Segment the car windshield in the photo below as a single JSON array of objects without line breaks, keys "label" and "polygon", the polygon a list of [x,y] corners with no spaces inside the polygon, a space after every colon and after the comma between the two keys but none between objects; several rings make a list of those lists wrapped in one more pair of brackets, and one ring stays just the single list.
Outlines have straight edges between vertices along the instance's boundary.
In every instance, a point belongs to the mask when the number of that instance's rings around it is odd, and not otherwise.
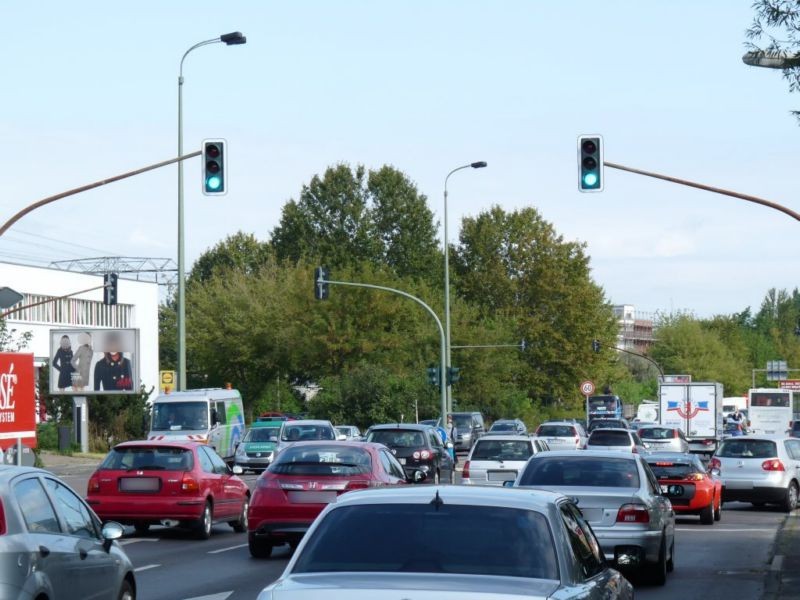
[{"label": "car windshield", "polygon": [[639,435],[641,439],[666,440],[676,437],[673,429],[669,428],[651,427],[643,427],[639,429]]},{"label": "car windshield", "polygon": [[191,470],[193,466],[193,455],[191,450],[182,448],[157,446],[131,446],[114,448],[106,457],[99,468],[103,470]]},{"label": "car windshield", "polygon": [[507,461],[526,461],[532,454],[531,441],[511,441],[489,440],[482,439],[477,442],[475,447],[471,456],[471,460],[475,461],[482,460]]},{"label": "car windshield", "polygon": [[285,475],[342,476],[348,476],[367,473],[371,472],[371,456],[365,449],[353,447],[345,444],[327,445],[316,445],[298,445],[289,447],[280,453],[277,458],[268,469],[270,473]]},{"label": "car windshield", "polygon": [[745,439],[730,439],[724,441],[716,455],[725,458],[758,458],[760,459],[777,457],[777,447],[774,441],[767,440]]},{"label": "car windshield", "polygon": [[530,460],[520,479],[520,486],[573,486],[639,488],[639,477],[638,470],[635,460],[579,456],[573,457],[549,457],[537,458]]},{"label": "car windshield", "polygon": [[284,427],[281,437],[281,441],[297,441],[320,440],[335,440],[336,438],[333,427],[321,424],[317,425],[312,425],[308,424],[302,425],[296,425],[292,424]]},{"label": "car windshield", "polygon": [[498,422],[494,423],[490,429],[490,431],[494,432],[501,431],[514,431],[518,428],[514,422]]},{"label": "car windshield", "polygon": [[392,448],[416,448],[425,446],[424,435],[419,431],[415,430],[393,429],[387,430],[378,430],[370,431],[367,437],[367,442],[373,442],[382,444]]},{"label": "car windshield", "polygon": [[625,431],[616,431],[599,429],[592,432],[588,440],[588,445],[605,446],[627,446],[631,445],[631,441],[630,434]]},{"label": "car windshield", "polygon": [[152,431],[208,430],[208,403],[201,401],[188,401],[186,402],[157,402],[152,405]]},{"label": "car windshield", "polygon": [[574,426],[564,425],[541,425],[538,431],[538,436],[553,437],[574,437],[576,433]]},{"label": "car windshield", "polygon": [[660,459],[646,461],[658,479],[683,479],[693,473],[703,473],[705,470],[701,464],[692,460],[675,460],[675,461]]},{"label": "car windshield", "polygon": [[472,417],[469,415],[453,415],[453,421],[456,428],[462,430],[471,430],[473,423]]},{"label": "car windshield", "polygon": [[[326,515],[306,544],[293,569],[293,573],[368,572],[444,573],[549,579],[559,579],[555,546],[547,519],[538,512],[523,509],[449,504],[445,501],[435,504],[374,504],[347,506],[333,510]],[[358,540],[358,543],[341,543],[348,539]],[[379,536],[375,532],[387,532]]]},{"label": "car windshield", "polygon": [[245,442],[277,442],[278,436],[279,428],[275,427],[259,427],[250,429],[246,434],[243,440]]},{"label": "car windshield", "polygon": [[589,425],[589,431],[599,428],[626,428],[624,423],[622,421],[609,419],[601,419],[599,420],[593,420]]}]

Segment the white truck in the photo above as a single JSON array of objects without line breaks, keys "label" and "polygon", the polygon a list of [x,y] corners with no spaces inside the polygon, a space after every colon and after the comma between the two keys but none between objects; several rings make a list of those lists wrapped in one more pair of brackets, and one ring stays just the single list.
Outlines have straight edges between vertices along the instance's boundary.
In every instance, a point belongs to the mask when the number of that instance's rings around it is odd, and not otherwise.
[{"label": "white truck", "polygon": [[712,455],[716,450],[723,436],[723,385],[716,382],[694,382],[692,383],[663,383],[659,384],[660,422],[664,426],[678,428],[682,430],[689,443],[690,452]]},{"label": "white truck", "polygon": [[781,435],[791,428],[793,417],[793,392],[789,390],[772,388],[758,388],[749,390],[748,396],[749,402],[749,408],[748,417],[750,430],[755,434]]}]

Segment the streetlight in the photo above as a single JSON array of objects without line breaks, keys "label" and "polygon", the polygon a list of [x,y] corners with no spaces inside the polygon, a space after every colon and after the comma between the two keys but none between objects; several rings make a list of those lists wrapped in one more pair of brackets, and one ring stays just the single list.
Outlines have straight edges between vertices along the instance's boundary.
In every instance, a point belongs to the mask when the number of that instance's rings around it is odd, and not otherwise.
[{"label": "streetlight", "polygon": [[477,169],[487,167],[487,161],[476,161],[456,168],[449,172],[445,179],[444,186],[444,213],[443,217],[444,223],[443,243],[444,249],[444,277],[445,311],[446,357],[446,362],[447,372],[441,374],[442,381],[442,385],[446,385],[447,397],[447,406],[448,412],[452,412],[452,388],[449,381],[449,373],[451,366],[450,305],[449,280],[449,249],[448,226],[448,200],[447,184],[451,175],[458,171],[469,168]]},{"label": "streetlight", "polygon": [[[183,174],[183,164],[181,160],[178,164],[178,302],[177,325],[178,334],[177,353],[177,391],[186,390],[186,335],[185,312],[185,254],[184,221]],[[225,34],[215,38],[197,43],[188,49],[184,54],[180,62],[178,85],[178,157],[183,156],[183,137],[182,90],[184,81],[183,72],[184,61],[190,52],[202,46],[224,42],[227,46],[245,44],[247,38],[239,31]]]},{"label": "streetlight", "polygon": [[785,51],[769,52],[761,50],[746,52],[742,57],[742,61],[749,66],[777,69],[785,69],[800,66],[800,54],[790,54]]},{"label": "streetlight", "polygon": [[7,309],[17,304],[23,300],[24,296],[15,290],[8,287],[0,287],[0,309]]}]

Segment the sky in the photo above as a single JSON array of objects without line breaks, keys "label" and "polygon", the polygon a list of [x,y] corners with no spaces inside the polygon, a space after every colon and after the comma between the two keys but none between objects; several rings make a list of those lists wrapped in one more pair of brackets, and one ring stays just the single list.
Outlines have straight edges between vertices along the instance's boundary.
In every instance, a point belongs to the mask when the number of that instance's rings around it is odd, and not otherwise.
[{"label": "sky", "polygon": [[[446,0],[140,1],[131,3],[8,0],[3,6],[0,139],[4,145],[0,209],[5,217],[43,197],[177,155],[177,80],[180,58],[191,45],[237,29],[247,35],[247,45],[203,47],[189,54],[184,67],[184,150],[199,149],[203,138],[227,138],[229,194],[217,198],[201,195],[199,160],[188,161],[185,170],[187,260],[241,229],[265,240],[279,221],[282,207],[311,177],[340,162],[377,168],[387,163],[407,173],[441,221],[444,176],[453,168],[479,159],[489,162],[487,169],[461,171],[451,178],[449,186],[450,237],[457,241],[460,220],[500,204],[507,211],[533,205],[567,239],[585,242],[595,278],[613,304],[632,304],[644,311],[690,310],[702,317],[758,307],[768,288],[795,288],[800,224],[778,212],[734,199],[606,168],[604,192],[582,195],[577,188],[576,138],[581,134],[602,134],[606,160],[757,195],[799,210],[797,154],[800,129],[789,111],[800,107],[800,95],[790,93],[779,72],[743,65],[745,30],[754,17],[750,0],[629,0],[550,2],[535,0]],[[56,202],[25,217],[0,239],[0,261],[44,263],[101,255],[177,257],[177,168],[172,166]]]}]

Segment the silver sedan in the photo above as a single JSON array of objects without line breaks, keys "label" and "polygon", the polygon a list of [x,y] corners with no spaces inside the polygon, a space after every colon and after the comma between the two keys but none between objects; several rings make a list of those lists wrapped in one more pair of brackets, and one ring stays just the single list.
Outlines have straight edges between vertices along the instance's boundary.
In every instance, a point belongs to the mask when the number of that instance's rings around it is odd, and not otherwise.
[{"label": "silver sedan", "polygon": [[640,455],[614,452],[587,451],[581,452],[564,451],[543,453],[533,456],[514,484],[514,487],[531,487],[555,491],[575,499],[581,511],[594,531],[608,560],[614,560],[619,567],[641,569],[652,583],[664,585],[667,573],[674,567],[674,545],[675,515],[669,500],[661,494],[659,483],[646,463]]},{"label": "silver sedan", "polygon": [[[479,598],[487,600],[557,599],[562,600],[632,600],[633,586],[617,571],[608,566],[591,528],[571,500],[553,492],[468,486],[409,487],[402,489],[381,489],[347,493],[322,512],[304,538],[280,578],[260,593],[259,600],[340,600],[356,598],[412,598],[416,600],[440,600],[444,598]],[[342,539],[358,539],[357,544],[342,544]]]}]

